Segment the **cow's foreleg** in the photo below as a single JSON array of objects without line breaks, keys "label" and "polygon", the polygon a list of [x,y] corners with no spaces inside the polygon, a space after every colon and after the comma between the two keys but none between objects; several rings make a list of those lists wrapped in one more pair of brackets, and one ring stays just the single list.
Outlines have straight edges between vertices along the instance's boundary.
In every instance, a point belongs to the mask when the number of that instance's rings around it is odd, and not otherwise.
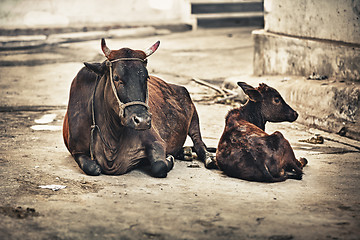
[{"label": "cow's foreleg", "polygon": [[166,177],[168,172],[172,169],[174,164],[174,160],[173,156],[170,155],[166,157],[165,144],[161,142],[157,141],[155,141],[150,144],[146,146],[146,148],[147,156],[150,162],[151,166],[151,172],[154,177],[157,177],[162,178]]},{"label": "cow's foreleg", "polygon": [[79,166],[87,175],[96,176],[100,175],[101,171],[101,169],[100,167],[95,161],[91,160],[89,156],[82,154],[75,154],[74,157],[75,160]]},{"label": "cow's foreleg", "polygon": [[194,145],[194,149],[199,159],[205,163],[205,167],[209,169],[211,169],[216,168],[215,159],[215,158],[211,153],[207,151],[206,146],[202,139],[200,131],[199,120],[198,115],[196,110],[195,110],[192,117],[190,125],[188,134],[192,140]]}]

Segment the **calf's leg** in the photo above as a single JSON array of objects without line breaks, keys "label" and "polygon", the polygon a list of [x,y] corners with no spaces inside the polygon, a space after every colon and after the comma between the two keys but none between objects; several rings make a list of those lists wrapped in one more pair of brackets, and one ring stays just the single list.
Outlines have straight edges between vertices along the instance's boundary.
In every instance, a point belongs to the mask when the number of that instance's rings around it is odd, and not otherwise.
[{"label": "calf's leg", "polygon": [[280,162],[281,162],[282,166],[285,170],[290,171],[294,170],[294,174],[289,174],[289,178],[293,178],[296,179],[301,180],[303,174],[302,167],[306,165],[308,160],[304,159],[300,159],[300,161],[297,160],[294,153],[292,148],[289,142],[285,139],[281,133],[277,132],[273,134],[276,134],[281,135],[281,139],[280,144],[282,146],[281,149],[283,151]]},{"label": "calf's leg", "polygon": [[271,174],[266,164],[265,163],[264,159],[263,159],[260,157],[255,155],[254,160],[255,164],[263,175],[261,179],[258,179],[258,181],[271,182],[278,182],[285,181],[287,178],[287,174],[284,172],[286,171],[280,171],[277,175],[276,177]]},{"label": "calf's leg", "polygon": [[[276,131],[273,134],[265,136],[266,152],[273,152],[272,157],[268,157],[265,166],[266,169],[269,174],[264,174],[268,179],[274,182],[283,181],[289,178],[301,180],[303,172],[301,167],[307,163],[306,159],[302,160],[302,162],[298,161],[295,157],[294,153],[289,143],[280,132]],[[272,179],[267,175],[271,174],[272,171],[273,176],[277,176]],[[268,169],[268,167],[272,169],[270,172]],[[265,173],[267,171],[262,171]]]}]

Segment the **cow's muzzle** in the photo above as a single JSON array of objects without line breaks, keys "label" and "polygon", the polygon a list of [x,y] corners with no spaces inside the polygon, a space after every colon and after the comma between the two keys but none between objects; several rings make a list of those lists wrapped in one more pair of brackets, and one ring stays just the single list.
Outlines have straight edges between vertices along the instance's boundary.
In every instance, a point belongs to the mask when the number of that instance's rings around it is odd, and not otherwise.
[{"label": "cow's muzzle", "polygon": [[141,131],[142,130],[146,130],[151,128],[151,114],[149,113],[145,113],[141,114],[131,114],[127,119],[125,122],[125,126],[133,129]]}]

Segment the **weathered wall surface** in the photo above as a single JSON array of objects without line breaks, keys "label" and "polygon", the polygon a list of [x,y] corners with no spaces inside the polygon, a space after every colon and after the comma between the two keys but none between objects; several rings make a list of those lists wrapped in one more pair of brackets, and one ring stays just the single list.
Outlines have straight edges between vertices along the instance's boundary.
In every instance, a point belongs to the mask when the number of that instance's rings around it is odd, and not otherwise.
[{"label": "weathered wall surface", "polygon": [[254,65],[254,75],[261,75],[286,74],[308,76],[314,73],[343,80],[360,81],[360,0],[344,0],[340,1],[332,0],[302,0],[298,1],[282,0],[265,0],[264,4],[265,14],[265,26],[263,31],[253,31],[255,44]]},{"label": "weathered wall surface", "polygon": [[85,1],[81,0],[64,0],[60,1],[52,0],[16,0],[2,0],[0,3],[0,28],[6,29],[17,28],[65,27],[84,26],[121,25],[145,25],[186,23],[190,18],[190,5],[188,0],[104,0],[100,1],[92,0]]},{"label": "weathered wall surface", "polygon": [[342,44],[334,43],[327,41],[320,41],[286,36],[270,33],[263,30],[253,31],[253,37],[255,46],[254,59],[254,71],[255,75],[271,75],[282,74],[306,76],[314,74],[337,78],[341,80],[351,80],[360,81],[360,47]]},{"label": "weathered wall surface", "polygon": [[340,41],[350,43],[360,44],[360,0],[302,0],[298,1],[288,0],[265,0],[264,4],[265,16],[264,15],[265,25],[264,29],[269,32],[285,34],[302,37]]}]

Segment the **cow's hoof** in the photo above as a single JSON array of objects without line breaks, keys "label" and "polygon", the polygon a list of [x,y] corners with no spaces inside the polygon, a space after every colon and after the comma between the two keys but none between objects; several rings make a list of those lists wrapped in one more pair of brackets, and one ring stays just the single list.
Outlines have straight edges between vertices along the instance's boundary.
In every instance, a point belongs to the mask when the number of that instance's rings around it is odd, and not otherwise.
[{"label": "cow's hoof", "polygon": [[187,161],[192,161],[193,159],[193,152],[191,147],[184,147],[183,150],[183,156],[182,160]]},{"label": "cow's hoof", "polygon": [[166,158],[167,163],[168,161],[168,167],[167,165],[168,171],[172,170],[172,167],[173,169],[175,159],[174,158],[172,155],[168,155]]},{"label": "cow's hoof", "polygon": [[215,161],[215,157],[210,154],[211,153],[206,153],[205,163],[205,167],[208,169],[217,169],[217,167]]},{"label": "cow's hoof", "polygon": [[153,176],[159,178],[165,178],[167,175],[168,170],[168,166],[162,161],[156,161],[158,162],[154,162],[151,167],[151,171]]},{"label": "cow's hoof", "polygon": [[193,155],[192,148],[190,147],[183,147],[175,156],[176,159],[187,161],[192,161],[193,159]]},{"label": "cow's hoof", "polygon": [[82,169],[85,173],[85,174],[93,176],[97,176],[101,174],[101,169],[100,167],[96,162],[92,161],[85,161],[87,162],[83,164],[83,168]]}]

